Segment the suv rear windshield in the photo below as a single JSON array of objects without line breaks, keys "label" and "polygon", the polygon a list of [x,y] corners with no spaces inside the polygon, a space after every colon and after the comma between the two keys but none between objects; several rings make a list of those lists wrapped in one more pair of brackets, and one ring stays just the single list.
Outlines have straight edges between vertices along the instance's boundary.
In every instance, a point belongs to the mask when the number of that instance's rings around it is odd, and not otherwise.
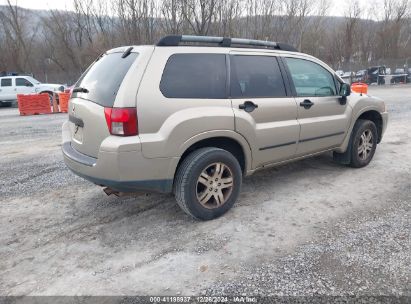
[{"label": "suv rear windshield", "polygon": [[76,83],[75,87],[80,87],[88,90],[88,93],[74,93],[72,97],[79,97],[87,99],[105,107],[113,107],[118,90],[124,78],[130,67],[136,59],[139,53],[130,53],[127,57],[122,58],[123,53],[111,53],[106,55],[105,55],[96,61],[81,77]]}]

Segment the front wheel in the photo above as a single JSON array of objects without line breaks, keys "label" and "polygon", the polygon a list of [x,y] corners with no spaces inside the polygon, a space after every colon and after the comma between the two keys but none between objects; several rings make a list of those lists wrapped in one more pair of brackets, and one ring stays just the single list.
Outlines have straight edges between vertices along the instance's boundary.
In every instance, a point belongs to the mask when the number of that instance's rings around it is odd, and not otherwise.
[{"label": "front wheel", "polygon": [[350,165],[356,168],[360,168],[368,165],[372,159],[375,153],[378,139],[378,134],[377,129],[375,125],[372,121],[359,119],[354,126],[351,143],[351,161]]},{"label": "front wheel", "polygon": [[197,219],[206,220],[210,220],[219,217],[229,210],[237,200],[239,195],[242,182],[242,173],[241,168],[236,158],[228,151],[222,149],[209,147],[196,150],[187,156],[178,168],[174,184],[174,191],[177,202],[183,211]]}]

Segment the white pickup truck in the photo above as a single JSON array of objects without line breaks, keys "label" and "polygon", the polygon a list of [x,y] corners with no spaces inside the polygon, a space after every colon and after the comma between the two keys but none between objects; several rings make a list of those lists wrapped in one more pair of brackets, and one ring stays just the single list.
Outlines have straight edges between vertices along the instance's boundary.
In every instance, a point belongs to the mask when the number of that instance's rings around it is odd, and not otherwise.
[{"label": "white pickup truck", "polygon": [[41,83],[37,80],[30,76],[4,76],[0,78],[0,106],[11,106],[13,101],[17,100],[17,94],[49,93],[51,99],[53,92],[60,92],[64,91],[65,87],[60,84],[49,84]]}]

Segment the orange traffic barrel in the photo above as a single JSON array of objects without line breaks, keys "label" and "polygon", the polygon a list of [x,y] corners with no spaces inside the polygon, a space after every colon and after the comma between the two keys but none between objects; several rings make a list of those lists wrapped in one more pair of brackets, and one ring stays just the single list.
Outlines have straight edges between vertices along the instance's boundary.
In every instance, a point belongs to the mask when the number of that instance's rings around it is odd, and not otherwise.
[{"label": "orange traffic barrel", "polygon": [[63,112],[67,113],[68,111],[68,104],[70,97],[70,93],[59,93],[58,95],[59,97],[60,111]]},{"label": "orange traffic barrel", "polygon": [[50,99],[48,93],[43,93],[41,94],[31,94],[25,95],[21,94],[17,94],[18,106],[20,115],[30,115],[43,114],[47,114],[51,113]]},{"label": "orange traffic barrel", "polygon": [[364,83],[353,83],[351,86],[351,90],[357,93],[366,94],[368,93],[368,85]]}]

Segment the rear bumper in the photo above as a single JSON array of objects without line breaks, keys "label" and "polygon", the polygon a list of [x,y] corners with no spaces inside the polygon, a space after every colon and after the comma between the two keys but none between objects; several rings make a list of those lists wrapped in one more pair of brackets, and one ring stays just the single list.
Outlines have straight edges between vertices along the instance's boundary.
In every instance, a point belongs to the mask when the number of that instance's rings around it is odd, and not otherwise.
[{"label": "rear bumper", "polygon": [[85,165],[86,166],[93,167],[97,164],[97,159],[81,153],[77,151],[71,146],[71,141],[66,141],[68,142],[63,143],[62,147],[63,155],[69,159],[79,164]]},{"label": "rear bumper", "polygon": [[[148,159],[143,156],[140,149],[129,151],[123,151],[125,146],[121,144],[121,140],[117,137],[110,141],[110,137],[103,141],[97,158],[86,155],[73,148],[69,136],[68,127],[68,123],[63,124],[63,139],[62,150],[65,163],[69,169],[77,175],[98,185],[102,186],[106,186],[121,192],[135,192],[139,191],[169,193],[172,191],[174,173],[179,160],[179,158],[164,158]],[[102,149],[105,146],[110,146],[109,152]]]}]

